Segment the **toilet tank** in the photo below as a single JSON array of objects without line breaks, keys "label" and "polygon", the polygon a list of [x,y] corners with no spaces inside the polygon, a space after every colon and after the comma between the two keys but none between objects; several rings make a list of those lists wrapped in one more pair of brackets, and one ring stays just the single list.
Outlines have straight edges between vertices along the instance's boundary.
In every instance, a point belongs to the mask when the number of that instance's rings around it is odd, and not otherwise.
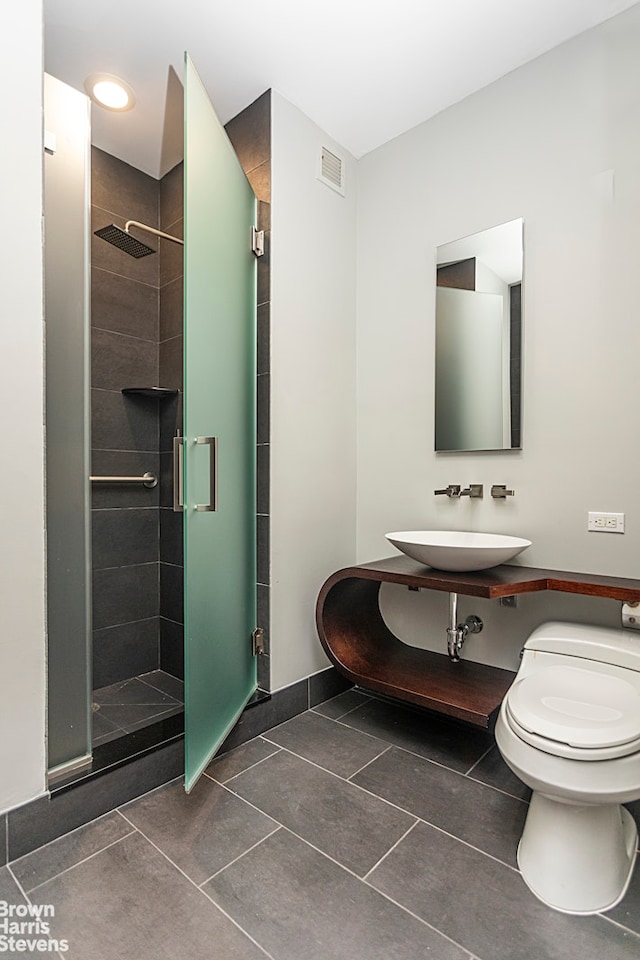
[{"label": "toilet tank", "polygon": [[579,658],[613,665],[640,672],[640,633],[631,630],[600,627],[592,625],[554,621],[542,624],[531,633],[524,646],[525,656],[527,652],[541,652]]}]

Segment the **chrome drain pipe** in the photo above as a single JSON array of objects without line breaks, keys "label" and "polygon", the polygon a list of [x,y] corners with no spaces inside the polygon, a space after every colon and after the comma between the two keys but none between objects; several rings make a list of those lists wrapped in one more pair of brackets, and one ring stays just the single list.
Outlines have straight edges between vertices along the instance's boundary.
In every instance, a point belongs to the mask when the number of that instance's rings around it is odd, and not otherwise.
[{"label": "chrome drain pipe", "polygon": [[447,629],[447,650],[451,662],[459,662],[462,648],[469,633],[479,633],[483,628],[483,621],[477,615],[469,615],[463,623],[458,623],[458,593],[449,593],[449,625]]}]

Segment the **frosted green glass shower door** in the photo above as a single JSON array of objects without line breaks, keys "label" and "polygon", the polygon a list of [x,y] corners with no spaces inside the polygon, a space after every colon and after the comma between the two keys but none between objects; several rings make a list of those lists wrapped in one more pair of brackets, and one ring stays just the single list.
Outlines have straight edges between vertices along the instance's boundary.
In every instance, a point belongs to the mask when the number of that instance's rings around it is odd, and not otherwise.
[{"label": "frosted green glass shower door", "polygon": [[256,265],[251,246],[251,228],[255,223],[257,201],[190,59],[185,57],[185,363],[184,424],[185,655],[185,789],[190,790],[238,718],[256,687],[256,662],[252,652],[252,632],[256,625],[255,408],[256,361],[255,356]]}]

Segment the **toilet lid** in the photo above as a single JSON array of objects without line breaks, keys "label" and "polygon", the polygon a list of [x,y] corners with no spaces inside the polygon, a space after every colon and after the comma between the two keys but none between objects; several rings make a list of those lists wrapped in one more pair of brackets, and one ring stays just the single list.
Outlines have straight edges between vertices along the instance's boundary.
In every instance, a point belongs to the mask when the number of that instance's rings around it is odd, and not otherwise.
[{"label": "toilet lid", "polygon": [[628,743],[640,737],[640,692],[624,678],[577,667],[560,665],[543,668],[515,683],[508,693],[508,706],[513,717],[522,728],[544,738],[582,748],[598,748]]}]

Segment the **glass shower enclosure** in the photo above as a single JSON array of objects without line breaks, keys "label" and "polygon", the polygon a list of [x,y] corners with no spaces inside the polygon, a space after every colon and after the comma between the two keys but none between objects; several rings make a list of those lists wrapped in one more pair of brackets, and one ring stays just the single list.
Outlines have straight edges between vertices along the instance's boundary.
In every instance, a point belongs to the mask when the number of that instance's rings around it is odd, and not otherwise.
[{"label": "glass shower enclosure", "polygon": [[[185,787],[189,791],[223,741],[256,688],[256,662],[252,648],[252,633],[256,625],[255,440],[256,427],[255,362],[256,265],[251,241],[256,212],[255,196],[190,59],[185,57],[184,268],[184,436],[175,439],[173,478],[160,475],[160,483],[174,483],[164,494],[184,516],[185,709]],[[57,260],[47,260],[47,366],[49,593],[49,764],[60,772],[90,760],[91,570],[89,466],[88,173],[89,128],[87,98],[51,79],[52,100],[69,95],[79,101],[74,128],[64,134],[65,143],[74,139],[81,148],[75,163],[64,176],[75,197],[72,203],[52,179],[46,183],[46,239],[49,252],[74,250],[74,271],[63,284],[63,303],[55,309]],[[74,327],[59,319],[71,303],[77,306]],[[47,123],[61,131],[55,105],[48,105]],[[68,217],[75,204],[79,216]],[[50,142],[61,138],[53,129]],[[82,150],[85,172],[80,171]]]}]

